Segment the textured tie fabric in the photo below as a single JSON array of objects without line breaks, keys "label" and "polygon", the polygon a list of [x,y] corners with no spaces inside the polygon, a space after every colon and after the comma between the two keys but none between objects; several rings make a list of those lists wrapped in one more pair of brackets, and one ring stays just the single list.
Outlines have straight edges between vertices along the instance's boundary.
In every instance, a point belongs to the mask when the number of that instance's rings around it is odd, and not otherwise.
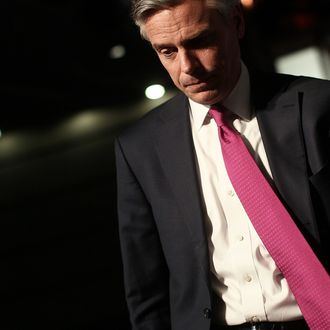
[{"label": "textured tie fabric", "polygon": [[288,282],[290,288],[293,293],[307,323],[312,330],[330,330],[330,277],[295,224],[288,212],[279,199],[257,165],[238,132],[224,122],[224,113],[215,107],[211,107],[209,113],[214,119],[217,124],[223,157],[228,174],[232,184],[247,214],[263,243]]}]

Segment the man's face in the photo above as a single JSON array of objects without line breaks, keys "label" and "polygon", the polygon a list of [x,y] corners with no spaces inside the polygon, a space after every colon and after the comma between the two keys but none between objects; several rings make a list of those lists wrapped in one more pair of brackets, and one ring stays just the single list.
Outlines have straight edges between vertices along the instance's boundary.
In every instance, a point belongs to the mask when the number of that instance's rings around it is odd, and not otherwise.
[{"label": "man's face", "polygon": [[158,55],[162,64],[168,72],[176,86],[190,98],[196,102],[209,105],[219,102],[227,96],[236,84],[240,73],[240,59],[239,40],[244,34],[244,24],[240,7],[236,6],[225,19],[217,10],[208,8],[201,0],[185,0],[179,5],[175,7],[158,11],[148,18],[143,27],[145,34]]}]

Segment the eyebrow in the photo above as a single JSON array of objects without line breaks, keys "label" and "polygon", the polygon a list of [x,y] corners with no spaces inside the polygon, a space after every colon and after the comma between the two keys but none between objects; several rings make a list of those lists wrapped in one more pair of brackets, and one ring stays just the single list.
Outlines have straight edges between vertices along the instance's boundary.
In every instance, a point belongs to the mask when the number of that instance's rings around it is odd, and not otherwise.
[{"label": "eyebrow", "polygon": [[[191,44],[205,37],[207,37],[210,35],[212,35],[212,31],[208,30],[210,29],[207,29],[203,30],[185,40],[183,40],[182,45],[185,46],[189,46],[189,44]],[[157,43],[151,46],[156,50],[157,51],[158,51],[165,48],[169,48],[173,47],[173,44],[169,43],[161,43],[157,44]]]}]

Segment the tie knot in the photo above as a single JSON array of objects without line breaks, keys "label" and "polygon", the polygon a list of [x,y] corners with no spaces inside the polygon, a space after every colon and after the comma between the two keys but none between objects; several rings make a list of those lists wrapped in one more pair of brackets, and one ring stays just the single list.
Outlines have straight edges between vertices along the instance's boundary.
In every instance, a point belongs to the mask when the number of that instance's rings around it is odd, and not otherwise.
[{"label": "tie knot", "polygon": [[225,125],[224,114],[224,112],[222,110],[215,106],[212,106],[209,111],[210,116],[214,119],[218,127],[221,127]]},{"label": "tie knot", "polygon": [[212,106],[209,111],[210,116],[214,119],[218,127],[219,132],[221,140],[227,143],[229,143],[235,136],[240,135],[236,129],[234,127],[232,122],[228,122],[228,115],[230,118],[230,113],[228,112],[226,108],[223,107],[219,108],[215,106]]}]

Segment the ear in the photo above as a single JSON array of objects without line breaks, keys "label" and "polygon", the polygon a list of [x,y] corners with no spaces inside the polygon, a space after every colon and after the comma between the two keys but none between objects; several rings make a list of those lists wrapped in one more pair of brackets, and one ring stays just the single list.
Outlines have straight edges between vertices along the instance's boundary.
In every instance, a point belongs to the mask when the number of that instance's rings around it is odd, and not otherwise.
[{"label": "ear", "polygon": [[237,33],[237,37],[241,40],[244,36],[245,32],[245,21],[243,12],[243,8],[241,4],[236,4],[238,5],[235,5],[231,12],[231,18]]}]

